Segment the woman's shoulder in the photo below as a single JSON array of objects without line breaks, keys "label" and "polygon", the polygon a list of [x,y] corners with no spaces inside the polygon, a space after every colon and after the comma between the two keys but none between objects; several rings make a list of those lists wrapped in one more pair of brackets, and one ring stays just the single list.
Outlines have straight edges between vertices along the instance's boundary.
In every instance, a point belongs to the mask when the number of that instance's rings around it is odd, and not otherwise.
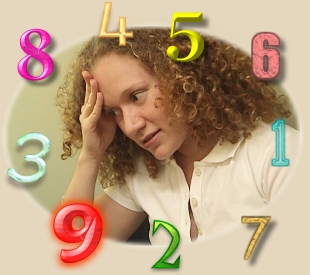
[{"label": "woman's shoulder", "polygon": [[257,164],[258,162],[264,163],[266,160],[275,158],[280,153],[287,158],[291,158],[295,159],[297,157],[297,153],[300,146],[300,132],[296,129],[286,124],[284,120],[278,120],[272,124],[261,123],[251,132],[251,136],[248,138],[244,138],[243,142],[241,143],[242,151],[246,154],[248,159]]},{"label": "woman's shoulder", "polygon": [[268,124],[263,122],[259,123],[257,127],[251,132],[251,137],[245,140],[249,142],[256,141],[257,141],[263,142],[264,140],[269,143],[271,139],[276,140],[276,138],[282,139],[286,140],[287,138],[292,139],[298,139],[299,137],[299,130],[296,129],[286,124],[284,120],[280,119],[271,124]]}]

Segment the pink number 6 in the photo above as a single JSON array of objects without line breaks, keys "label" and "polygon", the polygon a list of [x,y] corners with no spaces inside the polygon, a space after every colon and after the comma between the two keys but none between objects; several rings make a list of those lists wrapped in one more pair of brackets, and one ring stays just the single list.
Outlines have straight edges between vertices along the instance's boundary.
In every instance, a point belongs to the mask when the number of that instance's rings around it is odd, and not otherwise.
[{"label": "pink number 6", "polygon": [[[88,205],[84,204],[71,204],[63,208],[56,214],[53,225],[55,234],[59,239],[65,242],[72,243],[76,243],[83,242],[80,246],[74,249],[70,250],[61,249],[60,257],[63,262],[70,263],[81,261],[92,253],[100,242],[102,234],[102,220],[100,214],[92,207]],[[72,226],[73,219],[78,216],[83,218],[84,222],[84,227],[79,230],[75,230]]]},{"label": "pink number 6", "polygon": [[275,34],[267,32],[262,32],[255,35],[252,41],[252,68],[254,75],[258,78],[263,80],[267,80],[275,78],[279,74],[280,68],[280,57],[279,53],[276,49],[270,48],[265,48],[265,42],[267,42],[267,46],[279,46],[280,42],[278,37]]},{"label": "pink number 6", "polygon": [[[52,58],[41,49],[45,49],[50,43],[50,35],[45,31],[41,29],[30,29],[23,33],[20,39],[20,45],[23,51],[28,54],[28,55],[21,59],[18,64],[17,68],[20,75],[24,78],[32,81],[41,80],[47,77],[52,73],[54,65]],[[41,75],[36,77],[32,76],[28,71],[28,63],[31,58],[35,58],[42,64],[43,68]],[[30,41],[30,36],[32,33],[36,33],[40,36],[41,40],[39,47],[37,48],[32,45]]]}]

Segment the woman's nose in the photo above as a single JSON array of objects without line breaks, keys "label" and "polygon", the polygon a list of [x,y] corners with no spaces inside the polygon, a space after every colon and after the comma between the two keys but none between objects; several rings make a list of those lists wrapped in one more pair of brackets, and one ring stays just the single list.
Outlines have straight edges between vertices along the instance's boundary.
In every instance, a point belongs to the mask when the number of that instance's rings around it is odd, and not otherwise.
[{"label": "woman's nose", "polygon": [[127,109],[129,110],[123,110],[123,127],[121,127],[122,130],[126,136],[130,137],[134,137],[140,129],[144,128],[145,124],[145,120],[141,113],[139,111],[131,109]]}]

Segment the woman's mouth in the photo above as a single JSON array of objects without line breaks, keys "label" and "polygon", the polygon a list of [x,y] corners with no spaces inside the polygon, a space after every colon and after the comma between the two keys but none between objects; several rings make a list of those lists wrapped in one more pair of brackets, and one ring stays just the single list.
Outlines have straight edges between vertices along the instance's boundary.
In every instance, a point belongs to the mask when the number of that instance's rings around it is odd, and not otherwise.
[{"label": "woman's mouth", "polygon": [[152,147],[154,144],[156,140],[157,134],[161,131],[159,130],[156,131],[148,135],[143,139],[142,144],[143,142],[143,147],[147,149],[148,148]]}]

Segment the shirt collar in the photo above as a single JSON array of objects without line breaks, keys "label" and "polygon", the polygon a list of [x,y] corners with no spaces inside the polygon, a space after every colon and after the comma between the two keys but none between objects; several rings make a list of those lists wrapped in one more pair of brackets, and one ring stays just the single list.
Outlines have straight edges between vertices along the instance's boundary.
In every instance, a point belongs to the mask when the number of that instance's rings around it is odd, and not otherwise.
[{"label": "shirt collar", "polygon": [[[200,162],[207,163],[219,163],[224,161],[234,156],[238,148],[242,142],[244,138],[245,137],[241,137],[236,143],[232,144],[231,142],[227,141],[222,142],[222,143],[218,142],[207,156],[203,158]],[[174,160],[174,156],[171,156],[171,157],[164,160],[158,162],[162,165],[169,163],[173,160]]]},{"label": "shirt collar", "polygon": [[237,142],[233,144],[228,141],[224,141],[221,145],[219,141],[207,156],[201,160],[201,162],[210,163],[219,163],[224,161],[230,158],[234,157],[235,154],[238,148],[242,142],[244,138],[245,137],[241,137]]}]

